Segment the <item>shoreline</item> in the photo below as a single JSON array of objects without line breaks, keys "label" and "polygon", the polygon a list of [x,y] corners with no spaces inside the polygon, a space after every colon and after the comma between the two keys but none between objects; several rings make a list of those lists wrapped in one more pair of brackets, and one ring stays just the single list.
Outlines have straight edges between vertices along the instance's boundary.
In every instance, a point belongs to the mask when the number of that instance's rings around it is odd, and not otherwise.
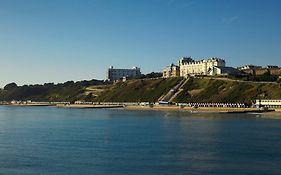
[{"label": "shoreline", "polygon": [[215,113],[280,113],[281,115],[281,109],[279,112],[279,110],[277,111],[273,109],[265,110],[254,108],[236,108],[218,107],[201,107],[195,108],[189,107],[171,106],[152,106],[154,107],[146,106],[127,106],[123,108],[125,109],[136,110],[161,110],[180,111],[198,112]]},{"label": "shoreline", "polygon": [[59,104],[61,105],[56,105],[56,107],[61,108],[74,108],[79,109],[92,108],[101,109],[116,108],[124,108],[124,105],[102,105],[86,104],[69,104],[65,105],[63,104]]},{"label": "shoreline", "polygon": [[173,105],[169,106],[157,105],[152,106],[130,105],[105,105],[83,104],[41,104],[33,103],[31,104],[2,104],[2,106],[6,106],[25,107],[46,107],[50,106],[54,107],[70,109],[87,109],[91,108],[96,109],[115,109],[136,110],[149,110],[170,111],[187,111],[197,113],[197,112],[206,113],[253,113],[266,114],[281,115],[281,109],[269,109],[267,110],[255,108],[242,108],[220,107],[200,107],[196,108],[190,107],[177,106]]},{"label": "shoreline", "polygon": [[1,106],[8,106],[23,107],[42,107],[53,106],[57,106],[53,104],[1,104]]}]

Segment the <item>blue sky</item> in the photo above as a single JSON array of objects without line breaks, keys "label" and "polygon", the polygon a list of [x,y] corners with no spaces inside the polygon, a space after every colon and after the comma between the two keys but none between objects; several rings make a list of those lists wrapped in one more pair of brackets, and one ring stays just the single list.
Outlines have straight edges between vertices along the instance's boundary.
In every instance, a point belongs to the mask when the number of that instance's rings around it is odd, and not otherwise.
[{"label": "blue sky", "polygon": [[15,82],[20,85],[50,82],[63,82],[68,80],[99,79],[104,79],[106,70],[110,66],[123,68],[136,66],[141,67],[142,72],[160,71],[167,65],[178,60],[181,56],[191,56],[195,59],[201,59],[215,56],[225,59],[228,66],[240,66],[246,64],[266,65],[272,64],[281,66],[281,0],[143,0],[139,1],[135,0],[0,0],[0,80],[0,88],[10,82]]}]

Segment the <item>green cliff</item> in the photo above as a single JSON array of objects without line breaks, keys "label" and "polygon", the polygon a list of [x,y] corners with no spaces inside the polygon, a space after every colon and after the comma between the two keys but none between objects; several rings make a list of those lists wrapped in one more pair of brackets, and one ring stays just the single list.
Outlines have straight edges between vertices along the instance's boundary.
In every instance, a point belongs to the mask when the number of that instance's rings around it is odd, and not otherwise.
[{"label": "green cliff", "polygon": [[238,81],[233,80],[229,79],[223,79],[201,78],[190,78],[189,81],[181,88],[183,89],[177,96],[174,100],[176,102],[213,102],[236,103],[245,103],[250,104],[256,99],[281,99],[281,88],[278,83],[262,82]]},{"label": "green cliff", "polygon": [[189,78],[188,81],[182,81],[184,78],[167,78],[169,79],[158,78],[154,79],[140,79],[130,80],[113,84],[97,80],[75,82],[71,81],[61,84],[54,84],[50,83],[42,85],[17,86],[14,84],[10,84],[0,91],[0,101],[21,100],[46,101],[68,101],[73,102],[77,100],[93,101],[98,102],[156,102],[168,93],[174,87],[183,82],[178,90],[173,93],[177,94],[172,97],[172,102],[209,102],[244,103],[251,104],[256,99],[281,99],[281,86],[277,83],[263,82],[241,81],[234,80],[223,78]]}]

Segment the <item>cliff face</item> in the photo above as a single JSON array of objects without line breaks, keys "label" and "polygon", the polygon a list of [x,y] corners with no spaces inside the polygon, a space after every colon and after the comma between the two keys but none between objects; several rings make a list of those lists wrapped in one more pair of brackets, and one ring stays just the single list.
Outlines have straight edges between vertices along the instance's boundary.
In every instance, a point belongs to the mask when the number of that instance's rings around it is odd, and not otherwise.
[{"label": "cliff face", "polygon": [[275,83],[252,82],[238,81],[231,80],[225,79],[218,79],[206,78],[202,79],[194,78],[188,81],[183,88],[183,90],[174,100],[177,102],[214,102],[237,103],[245,103],[250,104],[256,99],[281,99],[281,88],[279,84]]},{"label": "cliff face", "polygon": [[[173,92],[174,87],[183,82],[183,78],[169,78],[167,79],[159,78],[157,79],[141,79],[131,80],[114,84],[110,84],[95,80],[78,82],[68,82],[56,85],[52,84],[39,85],[21,86],[6,90],[0,90],[0,101],[9,100],[23,100],[46,101],[68,101],[73,102],[76,100],[80,100],[100,102],[156,102],[168,93]],[[188,81],[184,81],[184,84],[180,86],[180,91],[173,93],[177,94],[172,98],[174,102],[214,102],[237,103],[245,103],[249,104],[256,99],[281,99],[281,88],[279,84],[275,83],[252,82],[238,81],[220,78],[189,78]]]},{"label": "cliff face", "polygon": [[94,85],[100,85],[107,84],[107,82],[105,82],[97,80],[91,80],[89,81],[80,81],[76,82],[70,81],[64,83],[56,84],[51,83],[47,83],[43,85],[30,85],[18,86],[11,88],[0,89],[0,101],[22,100],[43,101],[73,101],[86,98],[87,97],[84,93],[86,87]]},{"label": "cliff face", "polygon": [[[180,88],[178,92],[175,92],[175,97],[173,97],[173,102],[208,102],[239,103],[246,103],[250,105],[255,99],[281,99],[281,88],[279,84],[275,83],[255,82],[234,80],[223,78],[189,78]],[[128,102],[155,102],[168,93],[172,89],[183,81],[181,78],[168,78],[170,79],[131,80],[124,83],[118,83],[107,88],[99,92],[93,100],[96,101],[105,101]]]},{"label": "cliff face", "polygon": [[96,101],[105,102],[103,101],[111,102],[109,101],[116,102],[157,102],[159,98],[165,94],[166,94],[175,86],[179,83],[180,83],[183,78],[169,78],[167,79],[159,78],[157,79],[150,79],[136,80],[132,80],[125,82],[115,84],[103,91],[98,94],[93,100]]}]

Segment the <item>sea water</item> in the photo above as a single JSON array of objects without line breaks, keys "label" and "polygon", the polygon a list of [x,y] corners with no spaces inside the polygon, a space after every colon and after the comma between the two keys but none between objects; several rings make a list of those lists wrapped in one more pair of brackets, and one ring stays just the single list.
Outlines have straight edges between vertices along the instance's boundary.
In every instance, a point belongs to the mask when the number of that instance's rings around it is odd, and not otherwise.
[{"label": "sea water", "polygon": [[187,174],[202,175],[210,174],[223,175],[277,175],[281,174],[281,120],[265,118],[257,114],[230,114],[196,113],[169,111],[149,111],[114,109],[65,109],[53,107],[16,107],[0,106],[0,174],[15,175],[19,174],[36,175],[84,175],[88,174],[101,175],[171,175]]}]

